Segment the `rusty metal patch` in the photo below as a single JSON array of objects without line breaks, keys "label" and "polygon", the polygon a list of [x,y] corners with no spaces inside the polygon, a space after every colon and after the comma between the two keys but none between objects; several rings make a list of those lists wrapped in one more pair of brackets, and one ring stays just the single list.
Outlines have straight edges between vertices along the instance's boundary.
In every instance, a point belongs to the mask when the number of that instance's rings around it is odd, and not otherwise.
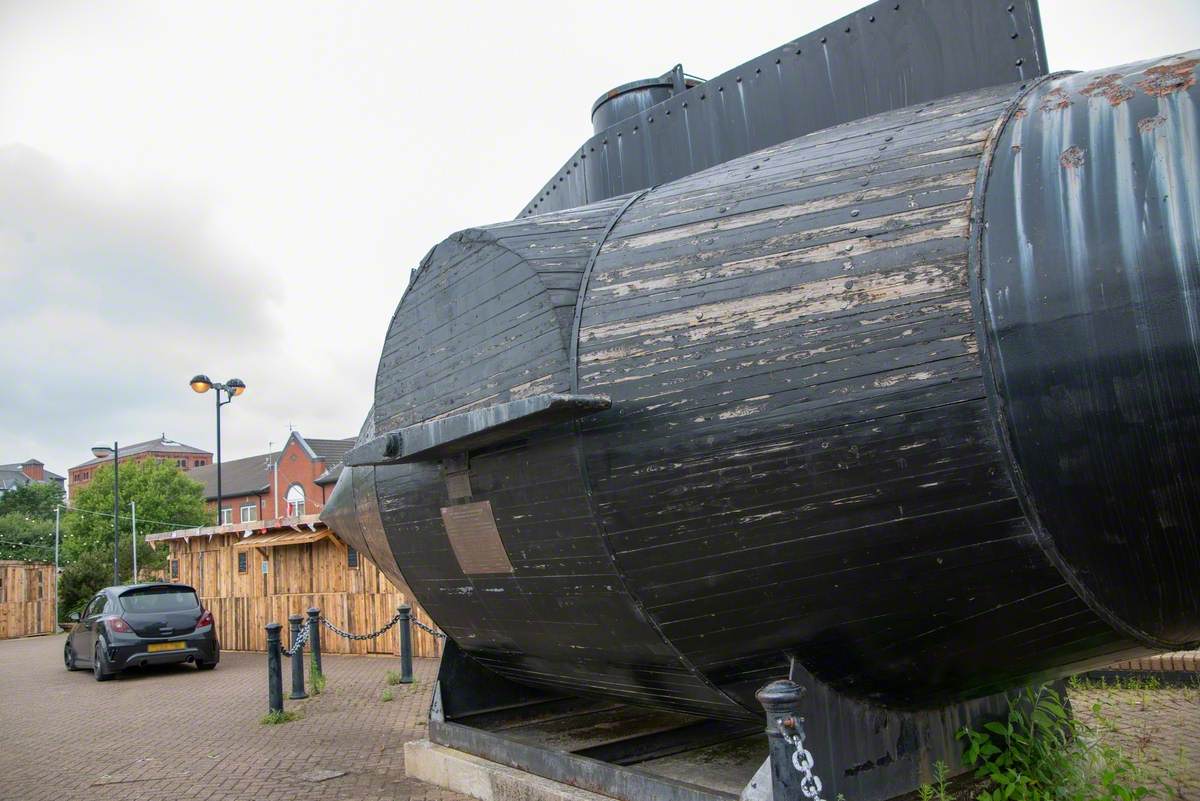
[{"label": "rusty metal patch", "polygon": [[1149,95],[1160,97],[1169,95],[1179,91],[1187,90],[1196,83],[1195,69],[1200,63],[1200,59],[1188,59],[1171,63],[1159,64],[1145,69],[1146,78],[1137,82],[1137,86]]},{"label": "rusty metal patch", "polygon": [[1122,75],[1111,73],[1097,78],[1081,89],[1080,93],[1088,97],[1102,96],[1114,107],[1120,105],[1134,96],[1133,90],[1121,83]]},{"label": "rusty metal patch", "polygon": [[477,502],[441,508],[441,514],[448,538],[457,560],[464,574],[471,575],[509,573],[514,572],[496,524],[490,501]]},{"label": "rusty metal patch", "polygon": [[1084,150],[1078,146],[1072,145],[1063,151],[1060,157],[1060,163],[1063,168],[1068,169],[1073,169],[1082,166],[1084,162]]},{"label": "rusty metal patch", "polygon": [[1143,118],[1137,122],[1137,127],[1140,133],[1147,134],[1167,121],[1164,115],[1160,115]]},{"label": "rusty metal patch", "polygon": [[1043,113],[1051,113],[1057,111],[1065,110],[1072,105],[1068,93],[1062,88],[1056,87],[1048,92],[1044,97],[1039,107]]}]

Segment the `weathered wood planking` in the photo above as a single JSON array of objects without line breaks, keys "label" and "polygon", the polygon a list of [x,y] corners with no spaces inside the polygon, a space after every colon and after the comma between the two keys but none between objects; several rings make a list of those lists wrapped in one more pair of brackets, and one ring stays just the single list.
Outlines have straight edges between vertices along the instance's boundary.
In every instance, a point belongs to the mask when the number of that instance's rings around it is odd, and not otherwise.
[{"label": "weathered wood planking", "polygon": [[[971,92],[841,125],[768,148],[635,195],[456,234],[429,253],[405,294],[389,329],[377,376],[375,410],[362,436],[548,391],[610,395],[611,410],[444,461],[347,469],[324,514],[349,541],[374,554],[392,581],[409,587],[466,653],[504,676],[536,686],[715,716],[758,715],[754,689],[786,672],[790,656],[840,692],[889,706],[935,707],[1142,652],[1145,648],[1062,569],[1015,482],[1011,454],[999,438],[994,379],[982,352],[976,252],[982,186],[996,130],[1024,86]],[[442,508],[488,500],[513,573],[468,574],[448,542]]]},{"label": "weathered wood planking", "polygon": [[[193,586],[215,618],[219,641],[224,649],[259,651],[266,649],[264,625],[277,621],[286,627],[289,614],[304,614],[311,605],[320,608],[323,616],[342,629],[356,633],[373,632],[388,622],[402,603],[410,603],[415,619],[432,626],[428,615],[389,580],[362,551],[356,568],[348,567],[346,547],[331,537],[307,544],[277,546],[247,550],[247,570],[239,573],[237,543],[241,538],[236,533],[169,541],[170,558],[179,562],[179,576],[172,580]],[[377,654],[399,654],[398,633],[394,630],[373,640],[349,641],[324,629],[321,648],[327,653]],[[415,627],[412,633],[415,656],[438,657],[440,644],[433,636]],[[262,573],[262,561],[268,561],[268,573]]]},{"label": "weathered wood planking", "polygon": [[0,559],[0,639],[12,638],[51,633],[56,630],[54,591],[54,564]]}]

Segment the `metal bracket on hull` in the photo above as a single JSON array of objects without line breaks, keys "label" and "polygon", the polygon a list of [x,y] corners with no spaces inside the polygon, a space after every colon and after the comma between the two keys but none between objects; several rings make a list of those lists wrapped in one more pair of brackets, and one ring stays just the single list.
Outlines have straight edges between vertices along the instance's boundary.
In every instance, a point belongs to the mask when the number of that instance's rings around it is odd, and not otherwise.
[{"label": "metal bracket on hull", "polygon": [[449,455],[503,442],[526,433],[611,408],[611,399],[602,395],[560,394],[549,393],[512,401],[421,422],[380,436],[354,448],[347,453],[344,463],[349,466],[387,465],[418,461],[433,461]]}]

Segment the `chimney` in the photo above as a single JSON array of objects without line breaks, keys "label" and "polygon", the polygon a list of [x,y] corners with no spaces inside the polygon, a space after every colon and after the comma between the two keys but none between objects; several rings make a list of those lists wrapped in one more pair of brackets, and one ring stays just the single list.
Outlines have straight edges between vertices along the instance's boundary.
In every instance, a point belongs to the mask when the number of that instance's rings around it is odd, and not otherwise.
[{"label": "chimney", "polygon": [[41,482],[45,481],[45,477],[44,464],[35,459],[31,459],[21,464],[21,472],[29,478],[35,481]]}]

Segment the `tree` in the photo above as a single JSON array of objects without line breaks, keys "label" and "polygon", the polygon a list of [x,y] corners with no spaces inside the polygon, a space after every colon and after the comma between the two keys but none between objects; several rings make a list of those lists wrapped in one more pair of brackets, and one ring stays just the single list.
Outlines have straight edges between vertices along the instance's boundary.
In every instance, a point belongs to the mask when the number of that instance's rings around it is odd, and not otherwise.
[{"label": "tree", "polygon": [[[121,509],[119,522],[121,563],[130,564],[131,542],[130,502],[135,502],[139,539],[138,556],[139,568],[161,567],[166,561],[165,552],[150,549],[141,537],[145,534],[212,524],[216,518],[206,508],[202,485],[189,477],[175,465],[156,460],[121,463],[119,476]],[[86,559],[90,565],[93,553],[107,553],[107,577],[90,592],[112,583],[113,495],[112,465],[108,463],[97,470],[91,482],[71,500],[71,511],[63,517],[63,551],[69,562]],[[128,579],[131,567],[122,569],[122,576]]]},{"label": "tree", "polygon": [[62,501],[62,489],[56,484],[31,483],[8,491],[0,496],[0,559],[53,561],[53,538],[55,509]]},{"label": "tree", "polygon": [[112,577],[111,552],[97,547],[83,553],[74,561],[63,568],[59,580],[59,620],[65,619],[70,612],[81,612],[84,605],[98,590],[111,584]]},{"label": "tree", "polygon": [[0,516],[17,513],[31,519],[46,520],[53,520],[56,506],[62,503],[64,490],[56,483],[31,483],[8,491],[0,496]]},{"label": "tree", "polygon": [[0,515],[0,560],[10,559],[19,560],[52,562],[54,557],[54,527],[53,520],[32,518],[21,512],[10,512]]}]

